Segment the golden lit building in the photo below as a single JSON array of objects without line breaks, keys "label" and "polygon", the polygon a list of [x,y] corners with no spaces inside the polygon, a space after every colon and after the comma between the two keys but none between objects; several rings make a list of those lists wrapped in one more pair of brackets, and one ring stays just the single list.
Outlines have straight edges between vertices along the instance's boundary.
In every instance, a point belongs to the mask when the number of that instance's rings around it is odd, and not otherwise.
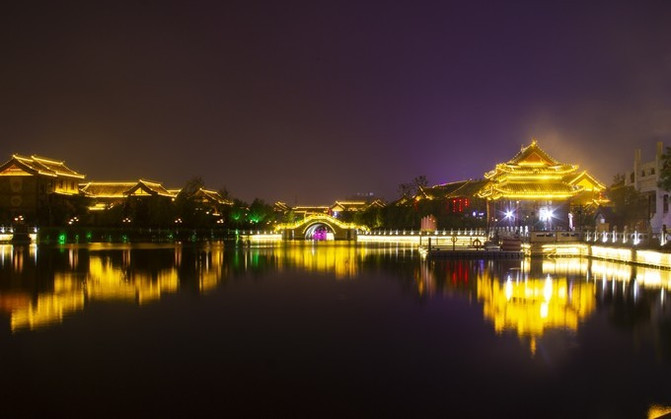
[{"label": "golden lit building", "polygon": [[95,210],[101,210],[108,209],[117,204],[123,203],[130,198],[162,197],[171,199],[175,197],[175,194],[163,187],[162,183],[150,181],[139,179],[141,180],[130,182],[91,182],[80,184],[79,189],[82,195],[92,200],[88,209]]},{"label": "golden lit building", "polygon": [[356,212],[369,210],[371,208],[382,208],[385,206],[384,202],[379,199],[371,201],[335,201],[335,203],[329,207],[330,214],[337,218],[340,214],[345,213],[352,213]]},{"label": "golden lit building", "polygon": [[0,166],[0,211],[2,215],[0,222],[5,222],[22,215],[26,221],[33,222],[39,219],[44,222],[49,220],[50,206],[65,203],[73,196],[78,195],[78,185],[85,176],[66,166],[64,162],[37,156],[26,157],[14,154],[11,159]]},{"label": "golden lit building", "polygon": [[459,181],[440,184],[429,187],[419,187],[417,193],[414,198],[414,202],[429,201],[440,201],[444,199],[445,209],[448,213],[459,214],[468,214],[474,212],[479,213],[482,209],[482,199],[477,196],[478,193],[487,181],[480,179],[469,179],[467,180]]},{"label": "golden lit building", "polygon": [[339,219],[343,215],[351,216],[354,213],[366,211],[372,208],[385,208],[385,203],[379,199],[369,201],[364,200],[358,201],[335,201],[331,206],[297,206],[291,207],[283,202],[276,202],[274,205],[274,211],[285,215],[292,213],[298,217],[307,217],[313,215],[327,214]]},{"label": "golden lit building", "polygon": [[581,222],[575,218],[607,201],[602,196],[605,186],[586,171],[579,171],[577,165],[562,163],[551,157],[537,144],[536,140],[532,140],[531,144],[523,148],[508,162],[496,164],[495,169],[485,174],[487,182],[476,195],[487,200],[487,211],[490,222],[494,222],[498,225],[521,226],[538,229],[553,229],[557,227],[572,229]]},{"label": "golden lit building", "polygon": [[204,211],[215,216],[221,215],[221,210],[225,207],[229,207],[233,206],[233,202],[230,200],[223,197],[219,192],[203,188],[201,188],[191,197],[197,202],[197,209]]}]

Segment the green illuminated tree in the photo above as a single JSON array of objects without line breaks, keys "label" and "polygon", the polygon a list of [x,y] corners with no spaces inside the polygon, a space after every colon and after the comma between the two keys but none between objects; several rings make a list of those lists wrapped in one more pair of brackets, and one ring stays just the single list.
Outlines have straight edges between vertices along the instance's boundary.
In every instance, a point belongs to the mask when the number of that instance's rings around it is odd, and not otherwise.
[{"label": "green illuminated tree", "polygon": [[229,211],[229,219],[233,227],[243,227],[246,217],[246,216],[249,211],[248,207],[246,203],[238,199],[233,199],[233,204]]},{"label": "green illuminated tree", "polygon": [[249,222],[253,225],[264,225],[272,221],[273,210],[272,206],[267,204],[263,200],[256,198],[252,203],[249,208],[249,212],[247,217]]}]

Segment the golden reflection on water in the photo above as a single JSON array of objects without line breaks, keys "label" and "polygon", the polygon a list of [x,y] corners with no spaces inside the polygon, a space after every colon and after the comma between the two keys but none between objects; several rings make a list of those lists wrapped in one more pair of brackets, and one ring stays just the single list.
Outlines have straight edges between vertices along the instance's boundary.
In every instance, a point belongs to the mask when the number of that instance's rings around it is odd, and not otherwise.
[{"label": "golden reflection on water", "polygon": [[359,274],[360,266],[370,251],[366,248],[327,242],[315,244],[304,244],[279,246],[268,249],[252,249],[246,254],[248,266],[254,266],[256,257],[265,254],[272,255],[272,264],[279,272],[294,268],[310,272],[324,274],[332,274],[338,279],[353,278]]},{"label": "golden reflection on water", "polygon": [[504,282],[487,270],[477,277],[477,299],[483,303],[483,313],[486,319],[493,323],[496,332],[513,331],[521,338],[528,338],[530,351],[535,354],[537,341],[548,329],[559,329],[577,331],[580,322],[592,313],[596,306],[594,282],[570,281],[556,266],[552,266],[552,274],[547,273],[545,263],[540,278],[526,272],[513,278],[509,276]]},{"label": "golden reflection on water", "polygon": [[[367,260],[385,261],[382,266],[396,270],[401,267],[410,270],[405,274],[399,270],[402,278],[414,278],[413,291],[422,296],[440,292],[464,294],[481,302],[484,318],[492,324],[496,333],[513,332],[528,343],[532,353],[536,351],[538,339],[552,329],[576,331],[581,323],[595,310],[597,294],[615,287],[615,283],[635,282],[632,292],[638,291],[638,287],[668,289],[671,285],[671,271],[631,266],[620,263],[580,258],[528,259],[518,262],[451,261],[417,262],[410,250],[397,247],[376,249],[329,243],[226,249],[222,245],[209,245],[186,252],[181,246],[119,245],[101,244],[57,249],[63,256],[64,263],[49,268],[50,280],[45,287],[30,283],[45,273],[37,274],[38,250],[36,246],[22,247],[0,246],[0,267],[5,282],[0,289],[0,310],[10,314],[10,330],[33,329],[59,323],[69,314],[83,310],[88,303],[98,301],[123,301],[140,305],[160,300],[163,295],[180,290],[180,277],[186,276],[190,282],[195,279],[198,292],[205,294],[215,289],[232,271],[250,271],[269,268],[273,271],[299,270],[333,276],[337,279],[352,279],[361,274]],[[148,267],[146,261],[154,261],[154,253],[136,253],[144,249],[163,249],[161,260]],[[416,261],[395,266],[394,260]],[[500,271],[499,266],[510,266],[506,272]]]},{"label": "golden reflection on water", "polygon": [[[181,266],[182,251],[178,246],[174,252],[174,260],[170,260],[168,264],[155,269],[147,269],[133,268],[133,254],[130,246],[123,248],[107,246],[94,246],[78,248],[73,246],[65,250],[67,257],[66,267],[53,270],[52,286],[33,292],[24,288],[0,291],[0,309],[10,314],[10,327],[12,331],[27,329],[32,330],[62,322],[64,317],[72,313],[83,310],[88,303],[96,301],[124,301],[141,305],[159,300],[163,294],[177,292],[179,288],[179,277],[178,270]],[[205,292],[216,287],[221,278],[221,267],[223,263],[223,247],[212,246],[199,253],[195,259],[194,266],[198,276],[198,287],[201,292]],[[2,246],[0,250],[0,266],[4,267],[10,264],[12,276],[24,273],[24,262],[26,255],[35,259],[31,269],[35,269],[37,247],[31,247],[27,253],[25,248],[14,249],[10,246]],[[113,252],[121,251],[121,261],[112,257]],[[88,257],[82,257],[82,252],[86,252]]]},{"label": "golden reflection on water", "polygon": [[359,272],[359,268],[360,262],[366,257],[366,248],[358,249],[353,246],[332,245],[321,249],[317,249],[313,246],[288,247],[280,248],[278,255],[281,262],[279,266],[281,268],[287,266],[296,266],[307,271],[326,274],[331,273],[337,278],[341,279],[346,278],[354,278]]},{"label": "golden reflection on water", "polygon": [[576,258],[562,258],[558,259],[543,259],[540,266],[527,259],[522,262],[519,270],[513,270],[503,277],[488,270],[481,271],[477,279],[477,298],[483,305],[483,313],[486,319],[492,323],[496,332],[513,331],[521,338],[528,341],[531,352],[535,353],[538,340],[550,329],[559,329],[573,332],[595,311],[597,299],[614,292],[625,296],[629,295],[635,302],[644,289],[656,296],[652,301],[655,306],[660,305],[658,311],[663,309],[666,292],[671,286],[671,271],[607,261]]}]

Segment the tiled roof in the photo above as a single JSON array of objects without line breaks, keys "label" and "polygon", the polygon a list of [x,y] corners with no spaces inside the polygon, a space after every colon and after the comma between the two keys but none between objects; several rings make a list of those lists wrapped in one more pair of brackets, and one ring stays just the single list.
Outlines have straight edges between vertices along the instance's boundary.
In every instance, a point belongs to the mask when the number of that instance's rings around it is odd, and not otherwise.
[{"label": "tiled roof", "polygon": [[227,205],[232,205],[233,202],[224,198],[219,192],[202,188],[196,192],[196,196],[200,196],[200,197],[220,204]]},{"label": "tiled roof", "polygon": [[343,211],[354,211],[361,210],[367,208],[368,203],[364,201],[336,201],[330,208],[332,209],[336,207],[341,207]]},{"label": "tiled roof", "polygon": [[523,148],[509,162],[497,164],[495,169],[484,175],[490,181],[479,190],[478,196],[489,199],[507,198],[512,199],[566,199],[574,196],[584,190],[598,192],[604,189],[603,185],[585,171],[577,174],[578,166],[570,164],[561,163],[551,157],[533,140],[529,146]]},{"label": "tiled roof", "polygon": [[174,197],[161,183],[145,180],[140,179],[138,183],[138,188],[142,185],[151,191],[158,195],[169,197]]},{"label": "tiled roof", "polygon": [[149,195],[157,195],[169,197],[175,197],[159,183],[145,180],[140,180],[135,182],[89,182],[84,184],[80,184],[80,191],[86,196],[98,198],[123,198],[128,196],[139,189],[146,191]]},{"label": "tiled roof", "polygon": [[550,156],[542,149],[538,146],[537,142],[534,138],[530,145],[522,148],[508,163],[511,164],[518,164],[528,162],[535,162],[547,164],[551,165],[555,165],[560,164],[559,162]]},{"label": "tiled roof", "polygon": [[470,197],[475,196],[482,187],[486,184],[487,180],[477,179],[478,180],[469,179],[463,181],[451,182],[428,187],[420,188],[418,196],[421,198],[434,199],[438,199],[458,197]]},{"label": "tiled roof", "polygon": [[80,184],[80,191],[85,195],[93,197],[120,198],[124,198],[130,189],[138,183],[136,182],[89,182],[85,184]]},{"label": "tiled roof", "polygon": [[66,166],[64,162],[33,155],[34,156],[27,157],[16,154],[14,154],[10,160],[4,166],[11,163],[13,161],[17,163],[27,171],[34,174],[39,174],[47,176],[56,177],[61,176],[82,179],[86,176],[79,173]]}]

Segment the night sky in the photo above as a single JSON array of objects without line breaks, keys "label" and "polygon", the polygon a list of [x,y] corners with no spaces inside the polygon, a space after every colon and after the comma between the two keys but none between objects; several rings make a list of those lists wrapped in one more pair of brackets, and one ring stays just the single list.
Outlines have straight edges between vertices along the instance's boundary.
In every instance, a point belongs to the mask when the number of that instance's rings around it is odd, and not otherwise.
[{"label": "night sky", "polygon": [[13,153],[37,154],[60,159],[92,180],[154,179],[176,188],[198,174],[214,190],[225,186],[236,198],[324,205],[362,191],[389,199],[395,199],[398,185],[424,173],[432,184],[477,177],[513,155],[534,136],[552,156],[588,169],[607,185],[615,174],[631,169],[635,147],[651,158],[656,140],[671,143],[671,1],[466,1],[458,2],[242,1],[182,2],[155,1],[15,2],[4,4],[0,16],[0,137],[3,162]]}]

